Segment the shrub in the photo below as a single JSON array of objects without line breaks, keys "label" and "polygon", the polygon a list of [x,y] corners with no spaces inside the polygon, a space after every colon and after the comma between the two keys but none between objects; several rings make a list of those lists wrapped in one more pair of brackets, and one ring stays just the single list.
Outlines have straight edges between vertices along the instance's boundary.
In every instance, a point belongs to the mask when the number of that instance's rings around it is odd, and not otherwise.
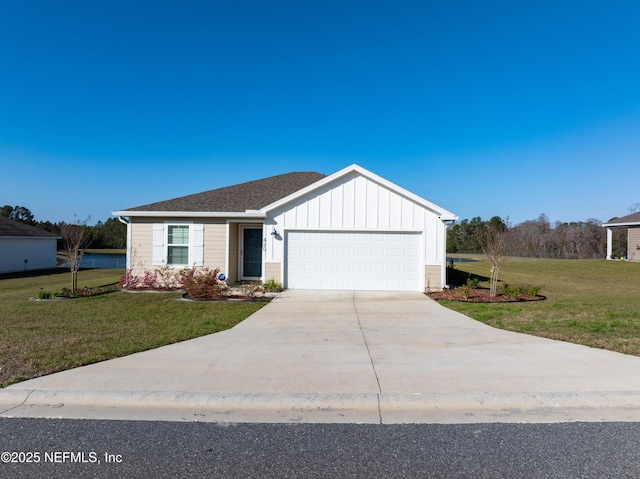
[{"label": "shrub", "polygon": [[468,288],[474,289],[478,288],[480,281],[481,280],[477,277],[475,277],[469,276],[467,279],[466,286],[470,287]]},{"label": "shrub", "polygon": [[167,289],[179,289],[183,287],[181,276],[181,270],[177,270],[173,268],[168,265],[163,265],[162,267],[155,270],[157,274],[157,282],[162,288]]},{"label": "shrub", "polygon": [[280,292],[284,289],[283,288],[282,284],[273,278],[269,278],[264,284],[264,288],[266,291],[273,292]]},{"label": "shrub", "polygon": [[466,285],[459,287],[457,290],[458,294],[464,299],[469,299],[471,292],[472,288],[467,285]]},{"label": "shrub", "polygon": [[53,292],[45,291],[41,289],[36,295],[36,299],[53,299],[59,296],[59,294]]},{"label": "shrub", "polygon": [[226,283],[218,279],[220,272],[219,268],[213,269],[205,267],[196,267],[189,269],[185,268],[180,270],[176,270],[166,266],[150,271],[146,271],[140,276],[134,275],[131,270],[127,270],[120,280],[120,284],[123,288],[132,289],[155,290],[171,290],[182,289],[186,290],[187,296],[194,298],[216,298],[221,296],[227,288]]},{"label": "shrub", "polygon": [[218,278],[220,272],[219,268],[213,269],[206,268],[197,268],[187,269],[180,271],[181,282],[189,298],[216,298],[221,296],[227,287],[226,283],[222,282]]},{"label": "shrub", "polygon": [[243,294],[249,297],[253,297],[259,292],[263,291],[263,285],[259,282],[251,282],[240,285],[240,289]]},{"label": "shrub", "polygon": [[140,282],[140,277],[133,274],[131,269],[127,269],[120,279],[119,283],[121,287],[129,289],[135,289],[139,288]]},{"label": "shrub", "polygon": [[514,287],[507,285],[509,284],[504,284],[501,289],[502,294],[508,298],[512,299],[516,299],[520,297],[521,293],[521,289],[520,288],[515,286]]},{"label": "shrub", "polygon": [[539,293],[541,288],[536,286],[530,286],[525,289],[525,295],[530,298],[535,298]]},{"label": "shrub", "polygon": [[158,274],[156,270],[151,271],[145,271],[141,280],[140,286],[144,289],[160,289],[160,286],[158,282]]},{"label": "shrub", "polygon": [[164,290],[179,289],[183,287],[183,270],[176,270],[168,266],[163,267],[149,271],[145,271],[142,276],[134,275],[131,270],[127,270],[122,276],[119,283],[121,287],[129,289]]}]

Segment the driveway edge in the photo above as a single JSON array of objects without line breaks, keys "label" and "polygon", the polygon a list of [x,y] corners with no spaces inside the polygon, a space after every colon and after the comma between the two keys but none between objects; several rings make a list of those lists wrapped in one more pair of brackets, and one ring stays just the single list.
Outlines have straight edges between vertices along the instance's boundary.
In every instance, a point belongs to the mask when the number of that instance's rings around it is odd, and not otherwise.
[{"label": "driveway edge", "polygon": [[173,421],[283,423],[365,423],[369,424],[436,423],[529,423],[562,422],[637,421],[640,413],[640,391],[596,392],[592,391],[552,393],[499,393],[413,394],[391,393],[376,394],[294,393],[218,393],[196,392],[35,390],[5,390],[0,390],[0,417],[76,418]]}]

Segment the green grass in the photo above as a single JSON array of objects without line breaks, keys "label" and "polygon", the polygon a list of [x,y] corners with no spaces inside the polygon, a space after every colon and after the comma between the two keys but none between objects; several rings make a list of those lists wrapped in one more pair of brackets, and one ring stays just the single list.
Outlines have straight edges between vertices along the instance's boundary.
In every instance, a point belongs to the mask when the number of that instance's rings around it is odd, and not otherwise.
[{"label": "green grass", "polygon": [[[443,301],[444,305],[489,325],[503,329],[582,344],[640,356],[640,263],[599,260],[545,260],[510,258],[504,263],[500,273],[500,280],[513,286],[541,286],[540,294],[547,296],[546,301],[499,304],[478,304]],[[473,263],[456,263],[455,269],[479,276],[485,280],[480,285],[488,287],[486,280],[490,271],[490,264],[486,260]]]},{"label": "green grass", "polygon": [[[31,301],[28,297],[34,297],[41,288],[47,291],[58,291],[64,287],[70,288],[70,273],[66,270],[40,275],[0,276],[0,387],[31,378],[83,365],[134,353],[231,328],[266,304],[262,302],[195,302],[177,301],[180,293],[111,293],[103,296],[57,301]],[[80,270],[79,287],[92,287],[117,282],[122,274],[121,270]]]}]

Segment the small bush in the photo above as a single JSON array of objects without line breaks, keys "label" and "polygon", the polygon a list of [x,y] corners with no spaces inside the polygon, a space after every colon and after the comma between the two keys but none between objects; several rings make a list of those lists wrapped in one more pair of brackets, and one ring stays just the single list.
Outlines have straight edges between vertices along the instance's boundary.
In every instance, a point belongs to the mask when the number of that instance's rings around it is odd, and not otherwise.
[{"label": "small bush", "polygon": [[472,288],[467,285],[465,285],[460,287],[456,290],[459,295],[465,300],[469,299],[471,292]]},{"label": "small bush", "polygon": [[525,295],[530,298],[534,298],[539,295],[540,289],[542,288],[535,286],[529,286],[531,287],[527,287],[524,291]]},{"label": "small bush", "polygon": [[256,294],[263,291],[263,285],[259,282],[251,282],[240,285],[240,290],[245,296],[253,298]]},{"label": "small bush", "polygon": [[474,289],[478,288],[480,281],[481,280],[477,277],[475,277],[469,276],[465,285],[472,289]]},{"label": "small bush", "polygon": [[222,282],[218,278],[220,272],[219,268],[212,269],[206,268],[195,268],[182,270],[180,273],[183,287],[186,291],[188,297],[193,298],[219,298],[227,288],[226,283]]},{"label": "small bush", "polygon": [[137,289],[140,287],[141,281],[140,277],[133,274],[131,269],[127,269],[120,279],[119,283],[121,287],[128,289]]},{"label": "small bush", "polygon": [[36,295],[36,299],[53,299],[59,296],[59,294],[54,292],[45,291],[41,289]]},{"label": "small bush", "polygon": [[177,270],[167,266],[164,267],[145,272],[140,276],[134,275],[131,270],[127,270],[120,280],[120,284],[123,288],[135,290],[174,290],[185,289],[189,298],[219,298],[228,288],[225,282],[219,279],[220,272],[219,268],[212,269],[205,267],[186,268]]},{"label": "small bush", "polygon": [[520,297],[521,293],[521,291],[519,287],[515,286],[514,287],[507,285],[509,284],[504,284],[501,289],[502,294],[508,298],[512,299],[516,299]]},{"label": "small bush", "polygon": [[266,291],[273,292],[280,292],[284,289],[283,288],[282,284],[273,278],[269,278],[264,284],[264,288]]},{"label": "small bush", "polygon": [[123,274],[120,280],[120,286],[127,289],[162,290],[174,290],[183,288],[184,272],[190,270],[177,270],[166,265],[150,271],[144,271],[141,277],[133,274],[130,269]]}]

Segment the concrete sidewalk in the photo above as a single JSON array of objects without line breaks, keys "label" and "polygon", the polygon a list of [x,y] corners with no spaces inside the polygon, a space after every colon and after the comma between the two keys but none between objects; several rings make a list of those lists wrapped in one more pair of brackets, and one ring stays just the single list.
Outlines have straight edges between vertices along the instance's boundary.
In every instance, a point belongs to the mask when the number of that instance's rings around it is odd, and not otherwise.
[{"label": "concrete sidewalk", "polygon": [[397,293],[337,291],[287,291],[232,330],[24,382],[0,390],[0,416],[241,422],[463,423],[485,422],[640,421],[640,358],[494,329],[443,307],[419,293]]}]

